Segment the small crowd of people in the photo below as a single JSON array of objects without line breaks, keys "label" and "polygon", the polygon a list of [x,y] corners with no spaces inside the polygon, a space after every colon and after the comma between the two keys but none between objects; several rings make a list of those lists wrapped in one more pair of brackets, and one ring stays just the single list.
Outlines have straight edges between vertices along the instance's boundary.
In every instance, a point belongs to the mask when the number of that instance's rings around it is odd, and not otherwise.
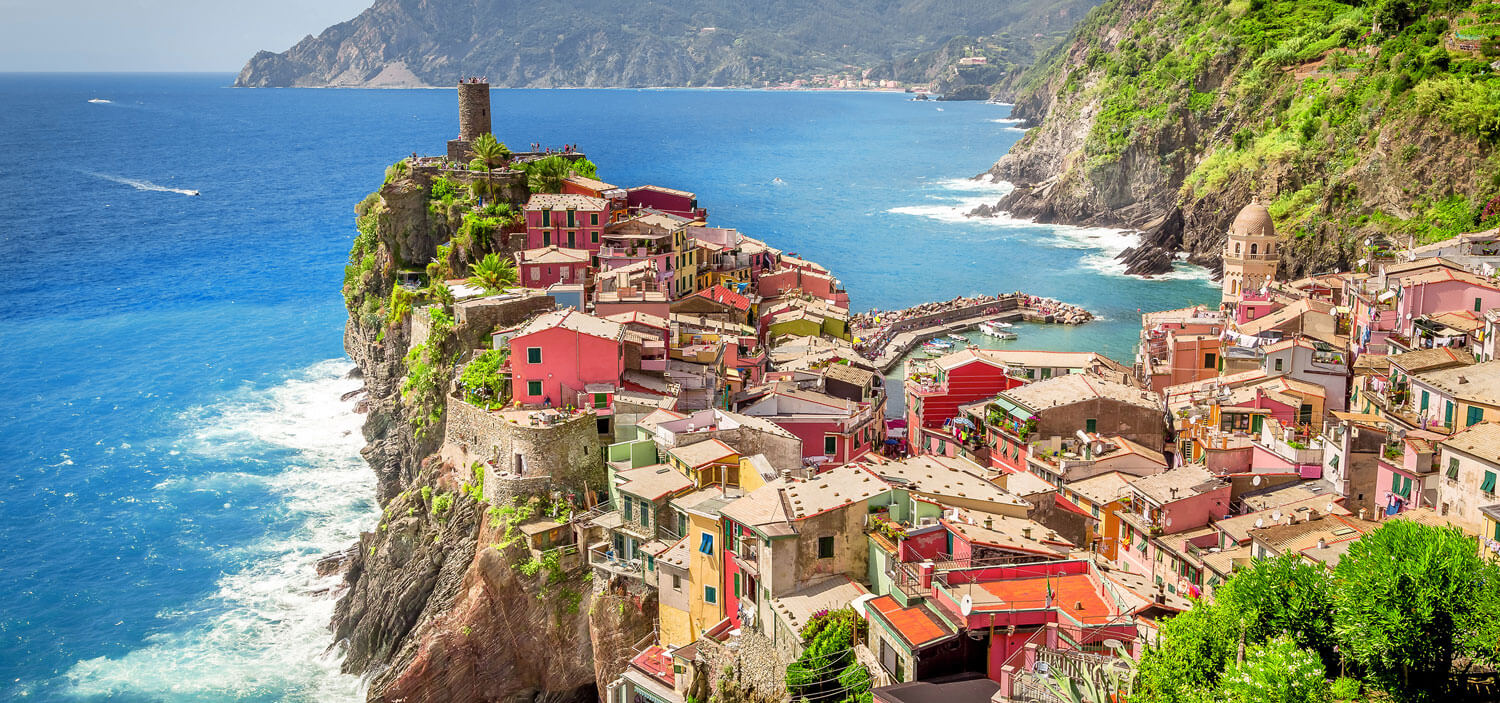
[{"label": "small crowd of people", "polygon": [[489,82],[487,76],[484,77],[470,76],[461,79],[459,83],[478,84],[488,84]]}]

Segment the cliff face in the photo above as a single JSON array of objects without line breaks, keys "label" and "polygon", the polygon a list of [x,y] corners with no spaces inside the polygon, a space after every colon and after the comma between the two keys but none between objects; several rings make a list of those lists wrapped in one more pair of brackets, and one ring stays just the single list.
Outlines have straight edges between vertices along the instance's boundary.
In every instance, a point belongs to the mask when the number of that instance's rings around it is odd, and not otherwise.
[{"label": "cliff face", "polygon": [[1124,255],[1133,273],[1165,272],[1178,251],[1197,263],[1216,268],[1225,233],[1236,212],[1255,195],[1268,204],[1283,242],[1282,275],[1295,276],[1350,267],[1372,247],[1438,240],[1493,224],[1500,174],[1492,149],[1499,134],[1471,111],[1500,109],[1500,85],[1480,53],[1449,49],[1453,35],[1445,16],[1375,17],[1373,8],[1326,2],[1197,3],[1187,0],[1110,0],[1093,11],[1062,44],[1014,82],[1015,115],[1035,128],[988,172],[1019,186],[992,209],[1042,221],[1141,229],[1143,246]]},{"label": "cliff face", "polygon": [[[333,638],[345,652],[344,670],[369,678],[368,700],[445,703],[468,701],[596,701],[598,690],[624,670],[621,656],[653,628],[656,601],[613,595],[604,584],[594,584],[587,567],[575,562],[554,570],[538,567],[502,513],[479,501],[471,469],[445,463],[437,453],[443,433],[441,418],[418,433],[413,419],[431,409],[421,403],[445,397],[446,380],[439,381],[437,394],[402,396],[403,380],[424,357],[411,357],[410,322],[387,318],[396,262],[428,259],[446,236],[442,215],[427,212],[427,184],[403,177],[394,179],[359,207],[361,236],[356,240],[344,288],[350,311],[344,344],[367,384],[364,456],[378,477],[378,499],[384,509],[381,522],[363,535],[344,561],[346,586],[332,621]],[[473,334],[461,327],[434,333],[437,358],[445,358]],[[451,363],[437,362],[438,377],[451,373]]]},{"label": "cliff face", "polygon": [[235,85],[252,87],[327,86],[397,87],[451,85],[462,75],[485,75],[493,85],[508,87],[555,87],[751,85],[896,63],[904,66],[910,57],[937,49],[957,35],[1003,36],[1019,58],[1027,58],[1039,36],[1051,43],[1084,13],[1094,0],[997,1],[895,0],[888,2],[785,0],[764,4],[711,0],[645,0],[635,3],[586,0],[564,3],[524,3],[517,0],[378,0],[358,17],[307,37],[283,53],[259,52],[247,62]]}]

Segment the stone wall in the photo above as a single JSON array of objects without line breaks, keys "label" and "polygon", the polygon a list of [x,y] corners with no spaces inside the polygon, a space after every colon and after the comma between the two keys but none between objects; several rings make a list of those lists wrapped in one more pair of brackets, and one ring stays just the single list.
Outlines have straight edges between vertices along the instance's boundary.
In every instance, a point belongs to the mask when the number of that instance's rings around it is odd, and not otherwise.
[{"label": "stone wall", "polygon": [[681,433],[677,435],[677,446],[686,446],[711,439],[719,439],[735,449],[743,456],[753,456],[757,454],[763,454],[772,466],[778,470],[799,470],[803,469],[801,440],[794,437],[786,437],[746,427],[731,429],[723,429],[707,432]]},{"label": "stone wall", "polygon": [[[513,486],[515,479],[545,479],[558,486],[577,488],[586,484],[597,485],[603,482],[604,464],[596,433],[595,416],[591,413],[583,413],[552,426],[536,427],[510,422],[503,413],[484,411],[458,398],[449,397],[444,443],[469,460],[493,460],[497,466],[486,474],[484,499],[494,505],[502,501],[498,493],[505,486]],[[532,487],[534,481],[525,483],[528,493]]]},{"label": "stone wall", "polygon": [[740,636],[732,640],[732,647],[705,637],[699,640],[700,659],[714,680],[713,690],[726,700],[731,697],[723,695],[727,687],[741,694],[733,697],[739,700],[751,700],[762,699],[781,700],[785,698],[785,670],[792,660],[784,657],[769,639],[753,631],[745,630]]},{"label": "stone wall", "polygon": [[500,296],[475,299],[454,303],[455,326],[459,337],[460,349],[472,349],[480,347],[483,340],[489,337],[495,329],[508,327],[518,324],[539,313],[551,310],[555,305],[554,299],[547,295],[530,294],[515,296]]},{"label": "stone wall", "polygon": [[484,134],[491,132],[491,121],[490,104],[491,96],[489,83],[472,83],[464,82],[457,85],[459,104],[460,140],[471,142]]}]

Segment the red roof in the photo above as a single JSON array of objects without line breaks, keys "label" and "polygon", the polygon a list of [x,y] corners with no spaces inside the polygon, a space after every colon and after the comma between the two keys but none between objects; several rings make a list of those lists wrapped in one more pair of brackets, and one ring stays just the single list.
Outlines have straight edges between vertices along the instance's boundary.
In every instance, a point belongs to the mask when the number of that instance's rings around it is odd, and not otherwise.
[{"label": "red roof", "polygon": [[[1076,620],[1085,624],[1101,624],[1109,621],[1114,614],[1101,597],[1092,579],[1086,574],[1067,575],[1000,580],[975,584],[1002,601],[997,609],[1002,610],[1041,609],[1049,607],[1048,588],[1053,592],[1050,606],[1060,609]],[[985,605],[983,609],[995,609]]]},{"label": "red roof", "polygon": [[672,656],[662,647],[658,645],[652,645],[643,651],[631,660],[631,664],[642,671],[665,683],[669,686],[675,685]]},{"label": "red roof", "polygon": [[1064,509],[1092,519],[1093,515],[1079,506],[1065,498],[1061,493],[1055,494],[1055,504]]},{"label": "red roof", "polygon": [[921,606],[903,607],[890,596],[886,595],[869,601],[868,605],[876,610],[901,636],[911,646],[915,648],[949,636],[955,633],[926,608]]},{"label": "red roof", "polygon": [[748,297],[733,291],[720,284],[695,294],[747,312],[750,308],[750,301]]}]

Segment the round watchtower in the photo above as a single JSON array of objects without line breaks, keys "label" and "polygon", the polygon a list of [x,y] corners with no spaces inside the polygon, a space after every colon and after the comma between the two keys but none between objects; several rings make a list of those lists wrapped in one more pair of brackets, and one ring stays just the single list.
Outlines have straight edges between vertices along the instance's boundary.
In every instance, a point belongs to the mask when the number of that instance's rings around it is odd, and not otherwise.
[{"label": "round watchtower", "polygon": [[490,94],[490,85],[486,82],[473,82],[465,81],[458,84],[460,128],[459,141],[471,142],[482,134],[491,133]]},{"label": "round watchtower", "polygon": [[1247,293],[1254,293],[1275,278],[1279,262],[1275,229],[1267,209],[1256,197],[1237,214],[1228,232],[1223,255],[1222,302],[1237,305]]}]

